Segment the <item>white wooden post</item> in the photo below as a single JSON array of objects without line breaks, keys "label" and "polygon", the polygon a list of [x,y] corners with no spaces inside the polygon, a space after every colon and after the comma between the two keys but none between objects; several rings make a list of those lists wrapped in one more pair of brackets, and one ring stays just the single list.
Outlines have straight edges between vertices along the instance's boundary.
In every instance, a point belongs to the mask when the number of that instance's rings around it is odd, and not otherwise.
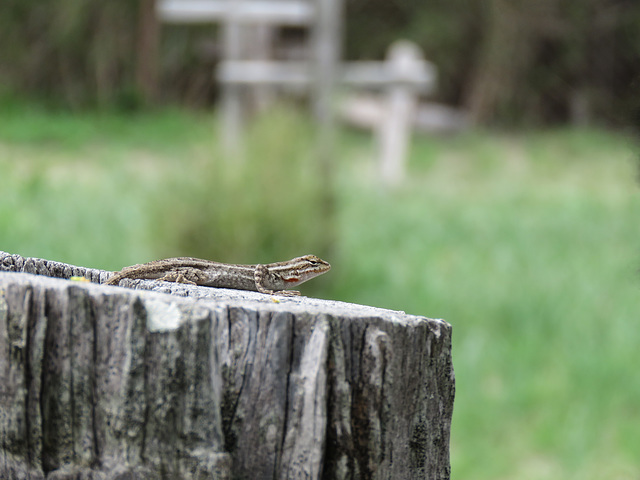
[{"label": "white wooden post", "polygon": [[342,0],[316,0],[317,10],[317,21],[314,26],[313,36],[314,64],[312,71],[315,78],[313,95],[314,111],[318,124],[316,139],[316,153],[320,171],[320,181],[322,185],[322,206],[320,222],[327,238],[332,242],[335,236],[334,226],[335,208],[333,191],[332,187],[334,174],[334,118],[332,104],[333,91],[337,78],[339,61],[341,54],[341,34]]},{"label": "white wooden post", "polygon": [[[157,9],[159,17],[164,21],[178,23],[224,23],[224,57],[215,76],[223,85],[223,110],[224,142],[227,150],[236,156],[242,156],[240,139],[242,130],[244,95],[246,87],[285,86],[296,89],[303,88],[311,92],[314,112],[319,125],[318,144],[318,159],[327,178],[331,175],[333,118],[331,93],[336,83],[359,88],[364,87],[386,90],[386,105],[375,126],[380,147],[380,172],[386,184],[400,184],[404,176],[407,153],[419,92],[429,93],[435,86],[435,68],[422,58],[420,50],[416,45],[406,41],[397,41],[390,47],[386,62],[350,62],[340,65],[342,0],[158,0]],[[306,62],[285,62],[269,61],[262,49],[254,51],[249,61],[244,51],[242,29],[260,26],[270,30],[274,25],[288,25],[312,28],[312,55]]]},{"label": "white wooden post", "polygon": [[[171,23],[194,24],[222,23],[223,56],[224,62],[234,63],[249,58],[266,61],[269,37],[274,26],[291,25],[308,27],[316,21],[314,1],[304,0],[157,0],[157,14],[162,21]],[[246,82],[224,82],[222,99],[223,123],[223,141],[227,151],[235,157],[242,156],[241,137],[247,87]],[[268,94],[262,92],[251,95],[259,102],[265,99]],[[253,92],[258,88],[266,88],[260,85],[254,85]]]},{"label": "white wooden post", "polygon": [[[261,23],[260,24],[248,25],[243,28],[244,40],[246,43],[246,54],[248,58],[266,61],[272,60],[273,47],[273,43],[276,30],[272,24]],[[265,85],[259,85],[247,92],[250,96],[249,100],[250,114],[264,111],[268,106],[274,102],[275,96],[275,91],[273,86]]]},{"label": "white wooden post", "polygon": [[[241,90],[245,87],[238,84],[228,83],[223,85],[223,94],[222,98],[223,110],[223,145],[228,156],[242,156],[240,138],[243,119]],[[223,44],[224,58],[231,61],[240,60],[242,48],[241,26],[239,20],[238,13],[242,6],[243,0],[226,0],[227,10],[227,17],[223,27]]]},{"label": "white wooden post", "polygon": [[398,41],[391,45],[388,52],[388,67],[395,78],[394,82],[389,85],[387,97],[387,113],[379,124],[378,134],[380,145],[380,165],[382,180],[389,185],[398,185],[404,179],[406,168],[406,157],[412,129],[412,120],[418,100],[416,90],[411,81],[419,71],[423,62],[421,52],[415,44],[404,41]]}]

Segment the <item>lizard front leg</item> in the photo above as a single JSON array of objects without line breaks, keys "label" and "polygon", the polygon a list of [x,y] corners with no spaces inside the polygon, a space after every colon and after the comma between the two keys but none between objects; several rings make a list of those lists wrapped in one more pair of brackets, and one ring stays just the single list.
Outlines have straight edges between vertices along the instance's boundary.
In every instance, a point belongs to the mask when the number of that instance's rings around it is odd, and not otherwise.
[{"label": "lizard front leg", "polygon": [[256,286],[257,291],[261,293],[273,295],[291,296],[295,296],[300,295],[300,291],[288,290],[279,290],[277,291],[266,287],[266,282],[268,281],[271,274],[268,269],[265,265],[257,265],[254,274],[254,278]]}]

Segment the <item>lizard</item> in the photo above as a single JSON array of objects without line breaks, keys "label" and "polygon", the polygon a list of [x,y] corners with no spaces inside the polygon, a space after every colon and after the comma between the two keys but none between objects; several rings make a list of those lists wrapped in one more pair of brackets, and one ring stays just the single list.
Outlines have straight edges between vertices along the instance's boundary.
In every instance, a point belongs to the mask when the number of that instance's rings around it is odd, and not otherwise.
[{"label": "lizard", "polygon": [[331,267],[329,263],[313,255],[306,255],[286,261],[268,264],[243,265],[239,264],[229,264],[189,257],[181,257],[169,258],[126,267],[112,275],[105,284],[110,285],[118,285],[121,279],[157,279],[163,281],[182,283],[196,285],[257,291],[261,293],[283,295],[287,296],[300,295],[300,292],[287,289],[296,286],[328,271]]}]

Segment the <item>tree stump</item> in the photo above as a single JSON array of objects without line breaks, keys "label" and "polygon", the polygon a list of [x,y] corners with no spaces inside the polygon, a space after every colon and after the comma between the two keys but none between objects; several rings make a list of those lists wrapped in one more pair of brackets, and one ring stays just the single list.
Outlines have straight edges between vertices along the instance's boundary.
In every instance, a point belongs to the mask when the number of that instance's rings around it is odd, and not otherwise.
[{"label": "tree stump", "polygon": [[446,322],[375,308],[319,299],[274,297],[253,292],[218,289],[143,280],[127,280],[130,289],[50,278],[80,276],[97,283],[107,279],[107,272],[0,253],[0,478],[5,479],[357,479],[449,479],[449,440],[455,381],[451,361],[451,327]]}]

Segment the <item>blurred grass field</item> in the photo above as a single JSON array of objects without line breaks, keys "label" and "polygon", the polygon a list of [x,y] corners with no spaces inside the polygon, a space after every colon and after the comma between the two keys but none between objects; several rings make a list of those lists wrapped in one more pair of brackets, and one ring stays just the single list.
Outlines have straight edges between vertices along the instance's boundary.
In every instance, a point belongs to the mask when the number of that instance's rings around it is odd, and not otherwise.
[{"label": "blurred grass field", "polygon": [[[370,136],[340,131],[336,160],[334,233],[330,274],[302,288],[307,294],[384,307],[447,320],[454,326],[453,356],[457,385],[452,434],[452,479],[640,479],[640,379],[638,375],[640,335],[637,323],[640,260],[639,193],[636,177],[637,144],[628,136],[596,129],[470,134],[447,138],[417,138],[412,148],[409,179],[402,189],[386,192],[377,181]],[[166,110],[128,116],[116,113],[57,114],[19,103],[7,105],[0,112],[0,250],[110,270],[168,255],[204,255],[224,261],[269,261],[317,251],[323,245],[319,203],[321,186],[312,157],[312,126],[293,110],[279,110],[257,122],[249,133],[245,162],[224,160],[218,149],[216,120],[211,114]]]}]

